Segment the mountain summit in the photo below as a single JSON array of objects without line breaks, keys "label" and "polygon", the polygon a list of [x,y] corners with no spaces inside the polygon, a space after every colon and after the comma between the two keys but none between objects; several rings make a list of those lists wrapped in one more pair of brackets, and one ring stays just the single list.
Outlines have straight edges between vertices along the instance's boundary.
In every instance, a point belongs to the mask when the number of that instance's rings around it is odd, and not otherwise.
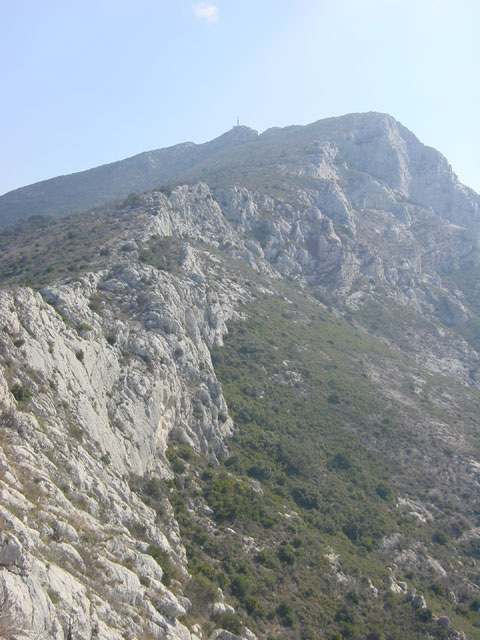
[{"label": "mountain summit", "polygon": [[[456,207],[451,200],[457,181],[444,157],[436,151],[421,144],[414,135],[390,116],[377,113],[365,113],[321,120],[311,125],[269,129],[260,135],[246,126],[237,126],[212,141],[203,144],[185,143],[158,150],[145,152],[127,159],[78,173],[51,179],[15,190],[0,197],[0,227],[32,215],[61,216],[83,211],[114,201],[123,199],[133,192],[141,192],[162,186],[202,180],[213,186],[240,186],[260,188],[277,183],[281,177],[281,183],[293,181],[292,174],[312,179],[327,180],[333,175],[345,175],[345,169],[364,173],[394,189],[405,198],[416,201],[418,189],[430,188],[432,198],[443,189],[450,191],[442,206]],[[345,164],[342,171],[341,158]]]}]

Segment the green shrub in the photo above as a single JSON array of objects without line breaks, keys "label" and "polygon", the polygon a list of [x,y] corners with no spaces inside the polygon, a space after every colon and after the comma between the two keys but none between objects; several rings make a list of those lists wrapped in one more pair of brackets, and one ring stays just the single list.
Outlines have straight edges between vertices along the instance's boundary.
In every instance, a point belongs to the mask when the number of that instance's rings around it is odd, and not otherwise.
[{"label": "green shrub", "polygon": [[257,554],[255,558],[258,563],[268,568],[273,569],[277,569],[279,565],[278,560],[270,551],[262,550]]},{"label": "green shrub", "polygon": [[233,577],[231,584],[231,588],[232,594],[236,596],[239,600],[243,602],[249,596],[256,592],[256,587],[249,576],[238,574]]},{"label": "green shrub", "polygon": [[293,565],[295,561],[295,554],[294,550],[290,545],[286,543],[282,543],[279,548],[277,552],[279,558],[282,563],[290,565]]},{"label": "green shrub", "polygon": [[182,474],[185,470],[185,465],[175,452],[171,450],[167,450],[166,456],[170,463],[173,471],[177,474]]},{"label": "green shrub", "polygon": [[418,610],[417,615],[418,619],[422,621],[423,622],[430,622],[433,616],[431,609],[425,608],[423,609]]},{"label": "green shrub", "polygon": [[446,545],[448,542],[448,538],[446,534],[442,531],[440,530],[436,530],[432,536],[433,543],[434,542],[441,545]]},{"label": "green shrub", "polygon": [[350,522],[343,526],[342,530],[345,535],[353,542],[357,542],[360,538],[361,532],[360,526],[355,522]]},{"label": "green shrub", "polygon": [[77,332],[81,333],[82,332],[87,332],[92,330],[92,327],[88,324],[84,322],[83,322],[76,324],[76,328]]},{"label": "green shrub", "polygon": [[383,483],[379,483],[376,488],[376,494],[384,500],[388,500],[392,497],[392,492],[391,488],[387,485]]},{"label": "green shrub", "polygon": [[307,509],[318,509],[319,505],[318,497],[317,492],[313,490],[302,486],[297,486],[292,488],[292,496],[295,501],[297,505]]},{"label": "green shrub", "polygon": [[475,598],[471,603],[470,606],[470,610],[473,611],[477,612],[480,611],[480,600],[479,598]]},{"label": "green shrub", "polygon": [[126,207],[133,208],[141,206],[143,204],[143,200],[141,196],[137,193],[131,192],[123,202],[122,205]]},{"label": "green shrub", "polygon": [[351,460],[347,453],[340,452],[336,454],[331,460],[329,465],[332,469],[343,470],[348,470],[351,466]]},{"label": "green shrub", "polygon": [[352,622],[346,622],[342,625],[342,629],[341,633],[343,638],[350,638],[355,635],[356,631],[356,625]]},{"label": "green shrub", "polygon": [[185,595],[192,601],[193,613],[207,615],[210,605],[215,601],[217,594],[217,586],[212,581],[202,574],[200,574],[193,577],[187,585],[185,591]]},{"label": "green shrub", "polygon": [[272,474],[272,470],[269,464],[263,462],[259,462],[252,465],[247,469],[247,473],[249,476],[261,481],[264,481],[270,478]]},{"label": "green shrub", "polygon": [[60,596],[58,592],[50,588],[48,588],[47,591],[47,593],[50,599],[53,604],[57,604],[59,601],[60,600]]},{"label": "green shrub", "polygon": [[101,300],[97,293],[96,294],[91,296],[88,305],[90,309],[91,310],[95,312],[99,311],[101,307]]},{"label": "green shrub", "polygon": [[262,609],[259,604],[257,596],[253,595],[249,595],[244,598],[243,604],[247,612],[251,616],[260,616],[264,613]]},{"label": "green shrub", "polygon": [[169,586],[175,574],[175,567],[171,561],[167,553],[158,547],[154,545],[150,545],[147,551],[148,554],[152,556],[157,563],[163,570],[162,581],[166,586]]},{"label": "green shrub", "polygon": [[107,452],[103,454],[102,455],[100,458],[101,462],[105,465],[108,466],[111,462],[111,457],[109,452]]},{"label": "green shrub", "polygon": [[331,404],[336,405],[340,404],[340,397],[338,393],[336,392],[332,392],[327,398],[328,403]]},{"label": "green shrub", "polygon": [[176,272],[178,269],[182,248],[182,243],[178,238],[166,236],[164,237],[156,237],[143,248],[139,252],[139,258],[141,262],[149,264],[159,270],[171,272]]},{"label": "green shrub", "polygon": [[441,584],[436,583],[432,583],[429,588],[432,592],[433,593],[438,596],[442,596],[444,593],[444,589]]},{"label": "green shrub", "polygon": [[228,475],[225,471],[221,471],[217,476],[213,471],[207,469],[203,475],[203,479],[207,481],[206,486],[205,496],[210,506],[215,512],[215,519],[220,522],[240,523],[261,522],[265,519],[265,514],[262,508],[262,500],[257,493],[244,483],[237,480]]},{"label": "green shrub", "polygon": [[229,631],[237,636],[241,634],[242,628],[241,622],[235,614],[229,611],[224,612],[219,614],[214,617],[215,622],[217,627]]},{"label": "green shrub", "polygon": [[282,625],[291,627],[294,623],[294,615],[292,605],[288,602],[284,601],[278,606],[277,611],[278,615],[282,618]]},{"label": "green shrub", "polygon": [[76,425],[71,425],[69,429],[69,434],[79,442],[83,442],[83,429],[80,427]]},{"label": "green shrub", "polygon": [[23,382],[21,383],[16,383],[12,386],[11,391],[15,399],[19,402],[23,402],[28,400],[31,396],[31,391],[29,387]]},{"label": "green shrub", "polygon": [[192,460],[194,456],[192,449],[188,446],[184,444],[179,444],[176,448],[176,452],[179,457],[186,461]]},{"label": "green shrub", "polygon": [[164,493],[164,489],[162,483],[160,479],[156,477],[153,477],[146,481],[142,488],[142,493],[151,498],[157,500],[161,498]]}]

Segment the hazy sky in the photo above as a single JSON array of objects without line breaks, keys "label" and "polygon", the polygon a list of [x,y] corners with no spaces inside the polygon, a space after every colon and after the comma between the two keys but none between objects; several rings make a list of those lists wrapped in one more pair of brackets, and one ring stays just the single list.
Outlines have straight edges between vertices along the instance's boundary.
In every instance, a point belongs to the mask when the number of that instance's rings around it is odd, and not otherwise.
[{"label": "hazy sky", "polygon": [[272,126],[304,124],[326,117],[361,111],[387,111],[410,129],[425,143],[438,148],[449,160],[462,181],[480,192],[480,0],[214,0],[204,2],[173,0],[0,0],[0,193],[47,178],[89,168],[149,150],[187,141],[204,142],[230,129],[239,114],[241,123],[261,131]]}]

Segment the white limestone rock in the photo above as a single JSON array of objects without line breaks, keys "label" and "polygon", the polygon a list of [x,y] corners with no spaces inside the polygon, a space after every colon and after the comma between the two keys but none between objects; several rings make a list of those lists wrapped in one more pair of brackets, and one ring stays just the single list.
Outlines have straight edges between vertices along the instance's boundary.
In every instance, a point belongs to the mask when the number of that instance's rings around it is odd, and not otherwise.
[{"label": "white limestone rock", "polygon": [[177,618],[186,615],[187,610],[181,602],[170,592],[166,589],[163,589],[162,592],[152,599],[152,604],[160,613],[173,618]]},{"label": "white limestone rock", "polygon": [[19,573],[27,573],[31,567],[32,563],[32,556],[28,553],[15,535],[7,532],[0,532],[0,566],[6,567],[11,571],[15,571]]}]

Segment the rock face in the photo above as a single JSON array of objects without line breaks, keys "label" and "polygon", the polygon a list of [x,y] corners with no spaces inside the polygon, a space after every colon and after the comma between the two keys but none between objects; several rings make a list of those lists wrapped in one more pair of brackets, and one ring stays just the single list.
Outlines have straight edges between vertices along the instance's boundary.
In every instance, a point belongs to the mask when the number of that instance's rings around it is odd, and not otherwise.
[{"label": "rock face", "polygon": [[[459,183],[443,156],[426,147],[391,117],[366,113],[258,135],[241,127],[227,140],[218,139],[199,160],[205,161],[219,153],[233,168],[232,148],[258,155],[266,145],[271,151],[269,170],[286,183],[284,195],[248,186],[210,186],[202,182],[141,196],[135,206],[119,210],[122,232],[107,243],[108,265],[67,280],[55,281],[37,291],[24,287],[7,287],[0,292],[0,602],[7,603],[20,638],[46,637],[61,640],[71,620],[77,640],[147,637],[195,640],[198,636],[180,622],[190,608],[181,586],[188,578],[186,554],[167,494],[162,521],[131,489],[132,478],[169,479],[174,475],[165,451],[170,440],[180,441],[215,460],[228,454],[227,439],[234,427],[212,365],[210,347],[221,344],[229,321],[242,318],[241,304],[251,299],[251,273],[259,274],[255,287],[269,296],[268,282],[288,279],[334,297],[344,314],[384,298],[438,322],[439,332],[466,324],[473,313],[468,296],[455,286],[446,286],[446,275],[479,266],[479,196]],[[460,336],[452,334],[447,341],[417,343],[419,360],[433,372],[449,371],[459,381],[474,385],[478,352]],[[174,586],[162,584],[163,570],[148,552],[154,547],[163,551],[175,567],[177,580]],[[167,253],[175,256],[171,263],[154,266]],[[235,611],[223,602],[216,604],[219,613]],[[235,638],[230,632],[220,629],[214,637]],[[183,171],[193,165],[179,159]]]},{"label": "rock face", "polygon": [[0,562],[3,593],[11,602],[16,619],[27,634],[49,633],[51,638],[60,638],[70,616],[74,621],[76,638],[90,638],[96,628],[101,638],[117,638],[123,629],[139,633],[138,611],[143,611],[151,637],[191,637],[175,620],[187,613],[177,596],[161,584],[162,570],[146,552],[150,543],[164,550],[182,573],[186,558],[177,527],[167,501],[165,522],[159,528],[154,513],[131,492],[128,482],[131,475],[170,478],[172,473],[164,453],[171,436],[211,456],[226,452],[225,439],[233,427],[212,365],[208,347],[222,340],[227,320],[237,315],[233,307],[248,296],[241,288],[214,276],[215,263],[207,274],[191,250],[184,249],[182,274],[173,275],[130,261],[103,272],[86,274],[74,283],[52,285],[37,293],[25,288],[0,293],[0,323],[3,328],[2,351],[5,367],[0,374],[2,417],[2,531]]}]

